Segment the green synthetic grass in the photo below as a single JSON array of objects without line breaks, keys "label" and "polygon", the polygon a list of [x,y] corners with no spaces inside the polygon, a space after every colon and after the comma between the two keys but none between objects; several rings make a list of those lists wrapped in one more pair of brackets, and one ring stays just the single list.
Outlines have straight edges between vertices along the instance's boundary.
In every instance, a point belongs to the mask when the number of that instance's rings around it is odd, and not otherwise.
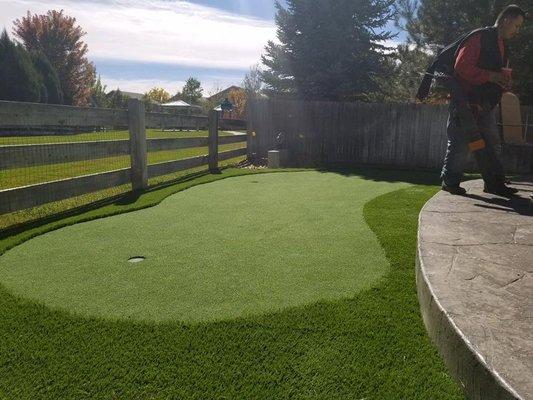
[{"label": "green synthetic grass", "polygon": [[[128,184],[89,193],[67,199],[45,204],[37,207],[21,210],[0,216],[0,231],[10,229],[17,225],[24,224],[59,214],[70,212],[82,207],[90,206],[94,208],[98,203],[105,202],[108,204],[113,202],[113,198],[117,196],[128,196],[128,192],[131,192],[131,184]],[[148,181],[150,187],[158,187],[174,183],[178,180],[184,179],[188,177],[209,174],[207,166],[202,166],[185,170],[181,170],[170,174],[151,178]],[[233,167],[246,159],[246,156],[241,156],[219,162],[219,168],[224,169],[229,167]]]},{"label": "green synthetic grass", "polygon": [[[47,234],[16,247],[0,258],[0,281],[12,292],[48,305],[84,315],[157,321],[176,320],[191,322],[219,320],[279,310],[292,306],[349,297],[358,291],[371,287],[389,268],[382,249],[363,219],[362,206],[372,198],[402,185],[385,182],[371,184],[359,178],[311,171],[303,173],[283,173],[240,177],[195,187],[164,200],[159,206],[136,212],[76,225]],[[128,258],[144,255],[146,261],[136,264],[128,263]]]},{"label": "green synthetic grass", "polygon": [[[420,185],[407,188],[377,197],[364,206],[364,218],[377,237],[391,263],[391,270],[379,284],[350,298],[291,308],[282,312],[233,320],[197,324],[116,322],[78,317],[17,298],[0,289],[0,309],[3,317],[0,326],[0,397],[11,399],[59,398],[92,399],[157,399],[170,398],[203,399],[268,399],[279,398],[314,399],[462,399],[460,390],[447,374],[434,348],[429,342],[420,317],[414,282],[414,262],[417,216],[422,204],[437,191],[435,186]],[[154,204],[169,194],[189,185],[246,173],[229,169],[220,176],[206,176],[179,186],[149,193],[129,204],[115,204],[4,239],[0,244],[3,250],[37,233],[82,220]],[[384,172],[365,174],[369,186],[379,181],[413,180],[413,173]]]}]

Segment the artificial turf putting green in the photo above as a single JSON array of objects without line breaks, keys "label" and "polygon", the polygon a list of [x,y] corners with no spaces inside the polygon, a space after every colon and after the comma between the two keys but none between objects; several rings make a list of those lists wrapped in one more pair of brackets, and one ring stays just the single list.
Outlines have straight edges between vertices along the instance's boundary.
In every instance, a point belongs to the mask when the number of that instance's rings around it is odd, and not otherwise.
[{"label": "artificial turf putting green", "polygon": [[[363,219],[363,205],[372,198],[405,185],[400,183],[369,182],[354,176],[309,171],[296,173],[279,173],[237,177],[194,187],[171,196],[156,207],[67,227],[35,238],[9,251],[0,258],[0,282],[13,293],[49,306],[87,316],[155,321],[174,320],[186,322],[201,322],[228,319],[281,310],[288,307],[346,298],[373,285],[387,272],[389,264],[379,243]],[[142,255],[146,261],[134,264],[128,263],[128,258]]]},{"label": "artificial turf putting green", "polygon": [[[350,298],[290,308],[280,312],[228,321],[191,324],[173,323],[144,323],[120,320],[115,321],[81,317],[48,308],[12,295],[0,286],[0,399],[199,399],[278,399],[457,400],[464,399],[458,385],[453,382],[427,336],[420,315],[415,286],[414,265],[417,219],[421,207],[437,190],[438,174],[357,169],[338,172],[360,176],[371,184],[375,182],[409,182],[419,184],[374,198],[365,204],[363,214],[366,221],[379,240],[391,265],[388,273],[371,289],[356,293]],[[170,194],[194,185],[245,174],[271,172],[228,169],[220,175],[202,176],[144,194],[129,201],[121,201],[60,220],[50,220],[46,225],[31,227],[0,238],[0,253],[36,235],[70,224],[155,205]]]}]

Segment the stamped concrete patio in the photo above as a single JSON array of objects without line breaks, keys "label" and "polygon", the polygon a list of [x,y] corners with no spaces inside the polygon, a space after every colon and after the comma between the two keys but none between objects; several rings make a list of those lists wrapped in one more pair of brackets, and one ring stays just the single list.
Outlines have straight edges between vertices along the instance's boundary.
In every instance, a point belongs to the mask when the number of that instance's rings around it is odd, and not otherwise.
[{"label": "stamped concrete patio", "polygon": [[514,181],[513,186],[521,190],[517,196],[510,199],[484,193],[481,179],[464,183],[468,192],[466,196],[454,196],[441,191],[425,205],[420,215],[417,258],[417,284],[420,303],[426,327],[451,373],[458,379],[469,399],[533,399],[533,179],[529,177]]}]

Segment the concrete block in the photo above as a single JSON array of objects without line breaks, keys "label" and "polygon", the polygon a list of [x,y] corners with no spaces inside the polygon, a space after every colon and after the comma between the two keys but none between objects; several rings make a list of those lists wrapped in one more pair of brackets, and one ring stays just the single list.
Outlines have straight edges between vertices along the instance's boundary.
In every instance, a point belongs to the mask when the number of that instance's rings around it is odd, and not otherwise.
[{"label": "concrete block", "polygon": [[268,153],[268,168],[281,168],[286,166],[287,165],[288,155],[288,151],[286,150],[269,150]]}]

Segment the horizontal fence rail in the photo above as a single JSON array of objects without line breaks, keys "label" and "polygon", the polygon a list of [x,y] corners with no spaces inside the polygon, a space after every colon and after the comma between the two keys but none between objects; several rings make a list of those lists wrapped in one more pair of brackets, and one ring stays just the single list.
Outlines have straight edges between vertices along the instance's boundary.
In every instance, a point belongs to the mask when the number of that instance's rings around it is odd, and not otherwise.
[{"label": "horizontal fence rail", "polygon": [[190,115],[174,115],[166,113],[159,113],[147,112],[145,117],[146,123],[146,128],[151,128],[168,129],[172,128],[191,129],[205,129],[208,125],[208,118],[204,116]]},{"label": "horizontal fence rail", "polygon": [[13,127],[26,128],[46,126],[65,127],[94,127],[103,126],[128,127],[128,111],[120,109],[111,109],[84,107],[78,107],[62,105],[0,101],[0,123],[3,128],[9,128]]},{"label": "horizontal fence rail", "polygon": [[181,138],[147,139],[147,147],[150,152],[179,149],[199,147],[206,147],[208,144],[208,137],[195,137],[193,138]]},{"label": "horizontal fence rail", "polygon": [[0,169],[8,169],[22,167],[41,165],[65,163],[86,160],[98,159],[123,155],[129,155],[130,151],[130,144],[128,139],[122,140],[99,141],[44,144],[12,145],[0,146]]},{"label": "horizontal fence rail", "polygon": [[199,156],[186,159],[176,160],[148,165],[148,177],[150,178],[169,174],[183,170],[189,169],[197,167],[208,164],[208,155]]},{"label": "horizontal fence rail", "polygon": [[[168,174],[208,164],[209,155],[200,156],[184,159],[152,164],[148,165],[148,177],[150,178]],[[221,161],[245,155],[247,154],[247,148],[242,148],[240,149],[231,150],[218,153],[218,160]],[[245,137],[238,140],[241,141],[246,141]],[[235,141],[230,142],[234,143]],[[222,137],[218,139],[224,138]]]},{"label": "horizontal fence rail", "polygon": [[[126,184],[132,184],[133,188],[146,189],[148,179],[206,165],[212,170],[218,169],[218,161],[246,155],[246,148],[218,153],[218,145],[247,142],[247,134],[218,137],[218,112],[212,111],[209,117],[194,115],[175,115],[164,113],[146,113],[142,102],[130,99],[129,110],[115,110],[0,101],[0,130],[13,127],[26,128],[49,126],[76,127],[127,126],[130,132],[130,139],[82,141],[78,142],[69,142],[62,137],[61,142],[32,144],[0,145],[0,172],[20,168],[35,167],[54,164],[58,165],[85,160],[99,160],[112,157],[129,156],[132,167],[62,179],[24,186],[0,190],[0,214],[8,213]],[[146,138],[146,127],[200,129],[209,128],[209,137],[170,138]],[[147,165],[147,153],[201,147],[209,149],[205,155]]]},{"label": "horizontal fence rail", "polygon": [[66,199],[80,195],[130,183],[130,168],[126,168],[118,170],[66,179],[4,190],[0,190],[0,214],[12,212],[60,200]]},{"label": "horizontal fence rail", "polygon": [[233,158],[246,155],[247,153],[247,149],[245,148],[241,148],[239,149],[231,150],[223,152],[218,153],[218,161],[222,161]]},{"label": "horizontal fence rail", "polygon": [[[0,101],[0,119],[3,129],[19,128],[44,127],[48,126],[57,127],[128,127],[128,110],[73,106],[18,102]],[[204,129],[209,125],[207,116],[195,115],[175,114],[156,112],[145,112],[146,128],[163,128]]]},{"label": "horizontal fence rail", "polygon": [[229,144],[242,142],[246,142],[247,138],[247,134],[241,134],[243,135],[223,136],[219,136],[218,141],[219,144]]},{"label": "horizontal fence rail", "polygon": [[[64,163],[87,160],[99,159],[117,156],[129,155],[130,149],[130,139],[119,140],[80,142],[44,144],[10,145],[0,146],[0,169],[8,169],[31,166]],[[149,152],[201,147],[208,147],[208,137],[195,137],[193,138],[163,138],[147,139],[147,147]],[[228,144],[246,141],[246,135],[237,135],[233,136],[219,137],[219,144]]]}]

